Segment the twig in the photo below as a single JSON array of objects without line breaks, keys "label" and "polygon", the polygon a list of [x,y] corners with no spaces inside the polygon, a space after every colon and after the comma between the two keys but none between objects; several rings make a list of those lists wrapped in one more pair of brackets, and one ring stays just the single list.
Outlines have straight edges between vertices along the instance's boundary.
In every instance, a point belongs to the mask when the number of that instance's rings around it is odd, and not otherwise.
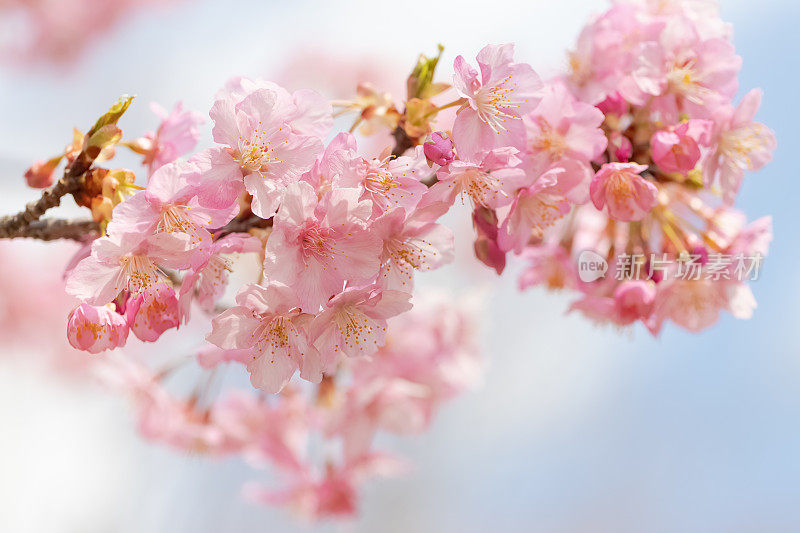
[{"label": "twig", "polygon": [[19,234],[22,229],[38,219],[49,209],[60,205],[61,198],[65,195],[76,191],[80,185],[80,179],[91,166],[94,158],[82,151],[78,156],[66,169],[61,179],[43,192],[38,200],[28,203],[22,212],[0,218],[0,238],[8,238],[16,236],[27,236]]},{"label": "twig", "polygon": [[99,226],[97,222],[90,220],[43,219],[45,220],[35,220],[13,231],[7,231],[0,234],[0,238],[29,238],[47,241],[63,239],[85,242],[99,235]]},{"label": "twig", "polygon": [[220,238],[232,233],[245,232],[253,228],[260,228],[264,229],[272,226],[273,218],[265,219],[252,215],[250,217],[243,219],[235,219],[214,233],[217,238]]},{"label": "twig", "polygon": [[402,126],[397,126],[392,133],[395,140],[395,146],[392,152],[392,156],[399,157],[405,153],[409,149],[414,147],[416,143],[405,131]]}]

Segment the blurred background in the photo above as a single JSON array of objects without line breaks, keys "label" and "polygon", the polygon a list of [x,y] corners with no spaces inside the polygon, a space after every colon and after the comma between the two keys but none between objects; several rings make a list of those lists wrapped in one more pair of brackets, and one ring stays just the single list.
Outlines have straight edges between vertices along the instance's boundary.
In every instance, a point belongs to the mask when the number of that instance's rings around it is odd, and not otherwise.
[{"label": "blurred background", "polygon": [[[699,336],[670,327],[656,340],[639,327],[631,333],[596,328],[577,315],[565,315],[569,296],[517,290],[513,266],[500,280],[476,267],[467,230],[457,241],[458,264],[418,278],[422,288],[445,286],[456,295],[478,285],[488,293],[481,324],[487,365],[483,386],[447,405],[429,432],[415,437],[388,439],[387,446],[411,459],[417,467],[406,477],[373,482],[366,488],[360,520],[317,526],[330,531],[474,531],[615,532],[800,531],[800,290],[798,238],[800,177],[791,157],[800,147],[800,116],[797,101],[800,4],[792,0],[722,0],[722,18],[734,24],[736,48],[745,61],[740,77],[741,92],[761,86],[766,94],[758,118],[776,132],[779,146],[771,165],[746,180],[737,205],[752,219],[772,213],[776,237],[759,280],[752,285],[759,307],[753,319],[743,322],[727,317]],[[529,62],[545,77],[566,67],[565,54],[588,17],[607,8],[605,0],[513,0],[394,3],[230,0],[185,0],[137,9],[109,33],[94,40],[84,54],[68,66],[0,66],[0,212],[11,213],[38,194],[24,187],[23,173],[32,161],[58,152],[69,139],[72,126],[86,127],[123,92],[139,96],[121,125],[128,135],[139,135],[157,126],[146,104],[152,100],[170,108],[178,99],[205,116],[217,89],[232,75],[265,76],[293,87],[306,86],[342,98],[364,79],[399,96],[418,52],[434,53],[438,41],[446,46],[440,77],[447,79],[455,54],[471,57],[486,43],[516,42],[518,60]],[[44,314],[63,313],[57,289],[49,300],[30,302],[22,288],[33,273],[60,271],[71,246],[18,243],[1,248],[0,294],[5,312],[0,325],[0,531],[105,532],[293,531],[301,527],[283,510],[257,506],[240,497],[243,482],[271,481],[239,460],[211,461],[151,445],[137,437],[132,415],[123,401],[70,375],[69,369],[44,371],[35,361],[61,341],[64,332],[36,324],[18,324],[18,309],[33,305]],[[38,341],[34,345],[15,341],[23,330]],[[201,148],[211,142],[207,123]]]}]

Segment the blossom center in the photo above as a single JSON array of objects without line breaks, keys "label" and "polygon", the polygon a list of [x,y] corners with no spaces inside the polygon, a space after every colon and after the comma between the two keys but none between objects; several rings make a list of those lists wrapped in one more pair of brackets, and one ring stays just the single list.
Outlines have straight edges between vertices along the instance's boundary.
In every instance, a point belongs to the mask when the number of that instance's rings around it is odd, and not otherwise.
[{"label": "blossom center", "polygon": [[508,130],[503,123],[509,119],[520,120],[519,116],[512,111],[514,107],[520,107],[524,100],[515,99],[514,91],[517,87],[517,83],[511,80],[511,74],[493,86],[483,86],[475,93],[474,100],[478,117],[496,132]]}]

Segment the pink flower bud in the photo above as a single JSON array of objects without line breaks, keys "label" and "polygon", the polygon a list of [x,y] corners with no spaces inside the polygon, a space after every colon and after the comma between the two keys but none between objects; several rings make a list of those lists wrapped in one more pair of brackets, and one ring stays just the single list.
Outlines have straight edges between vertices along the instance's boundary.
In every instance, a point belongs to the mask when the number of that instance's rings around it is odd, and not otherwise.
[{"label": "pink flower bud", "polygon": [[608,140],[609,144],[608,149],[616,161],[621,162],[628,162],[632,155],[633,149],[631,141],[625,136],[616,131],[611,133]]},{"label": "pink flower bud", "polygon": [[441,166],[446,166],[454,160],[455,156],[453,149],[453,144],[451,139],[441,132],[433,132],[430,139],[424,143],[424,154],[428,160]]},{"label": "pink flower bud", "polygon": [[140,340],[147,342],[155,342],[166,330],[180,326],[179,304],[174,289],[162,283],[154,285],[128,300],[126,306],[126,317],[131,330]]},{"label": "pink flower bud", "polygon": [[74,348],[94,354],[124,345],[127,339],[129,329],[126,320],[108,306],[95,307],[88,304],[82,303],[72,311],[68,318],[67,327],[67,337],[69,342]]},{"label": "pink flower bud", "polygon": [[36,188],[45,188],[50,187],[53,183],[53,174],[60,161],[60,157],[48,160],[41,160],[36,162],[25,172],[24,176],[29,187]]},{"label": "pink flower bud", "polygon": [[651,315],[656,295],[656,288],[652,283],[645,281],[628,281],[619,285],[614,292],[614,306],[617,317],[619,321],[625,324],[629,324],[640,319],[645,320]]},{"label": "pink flower bud", "polygon": [[654,162],[665,172],[685,174],[694,168],[701,156],[700,145],[706,145],[710,142],[712,122],[704,120],[690,120],[670,129],[656,132],[651,139],[651,149]]},{"label": "pink flower bud", "polygon": [[506,254],[500,247],[498,243],[498,221],[495,211],[486,208],[480,207],[473,211],[473,224],[477,235],[474,244],[474,250],[477,258],[482,262],[496,271],[498,275],[502,273],[506,265]]},{"label": "pink flower bud", "polygon": [[628,110],[628,106],[626,100],[617,92],[615,92],[607,96],[605,100],[604,100],[595,106],[602,111],[606,115],[610,114],[619,116],[625,114]]}]

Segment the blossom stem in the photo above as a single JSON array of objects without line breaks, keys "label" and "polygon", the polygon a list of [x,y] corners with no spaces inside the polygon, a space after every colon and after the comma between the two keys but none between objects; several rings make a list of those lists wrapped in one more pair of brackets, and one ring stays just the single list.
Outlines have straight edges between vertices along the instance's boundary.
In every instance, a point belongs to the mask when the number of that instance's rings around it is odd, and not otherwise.
[{"label": "blossom stem", "polygon": [[443,110],[446,109],[457,106],[458,105],[462,105],[465,101],[464,97],[435,108],[431,110],[424,115],[424,118],[434,115]]}]

